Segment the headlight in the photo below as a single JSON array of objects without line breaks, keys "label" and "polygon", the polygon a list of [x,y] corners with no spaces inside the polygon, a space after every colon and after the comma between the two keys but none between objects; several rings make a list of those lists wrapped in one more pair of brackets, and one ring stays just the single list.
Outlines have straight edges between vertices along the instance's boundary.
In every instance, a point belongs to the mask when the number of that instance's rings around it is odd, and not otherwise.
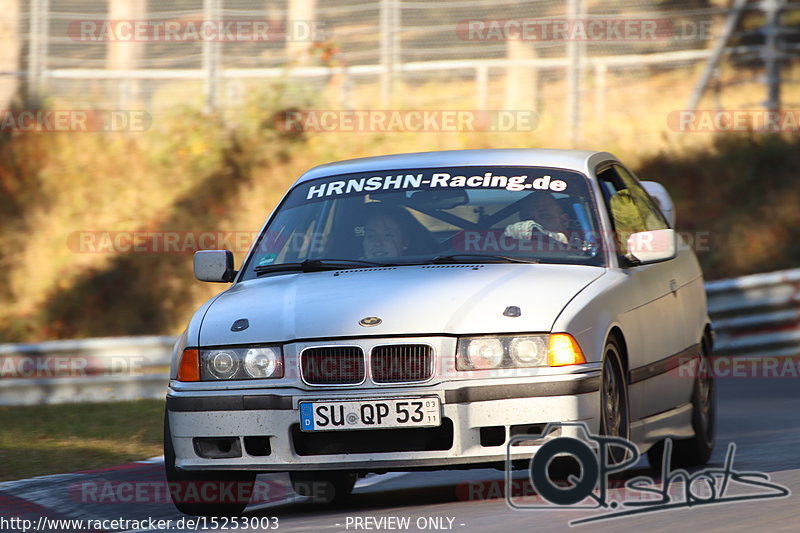
[{"label": "headlight", "polygon": [[497,368],[502,364],[504,357],[504,348],[500,339],[494,338],[477,338],[473,339],[465,339],[459,342],[459,353],[463,356],[459,362],[463,364],[464,369],[484,369]]},{"label": "headlight", "polygon": [[216,379],[231,379],[236,373],[239,366],[239,362],[235,354],[229,351],[221,351],[215,352],[210,356],[209,370]]},{"label": "headlight", "polygon": [[254,378],[267,378],[272,376],[275,372],[280,359],[280,355],[277,349],[272,347],[250,348],[245,354],[244,365],[245,371]]},{"label": "headlight", "polygon": [[553,334],[514,336],[459,338],[456,357],[458,370],[480,370],[500,368],[559,366],[585,363],[584,358],[576,341],[569,334]]},{"label": "headlight", "polygon": [[516,337],[511,339],[509,345],[509,352],[512,360],[516,366],[547,366],[547,342],[543,336],[530,336],[528,337]]},{"label": "headlight", "polygon": [[253,347],[237,347],[200,350],[200,379],[205,381],[214,380],[277,378],[283,377],[283,360],[281,346],[255,346]]}]

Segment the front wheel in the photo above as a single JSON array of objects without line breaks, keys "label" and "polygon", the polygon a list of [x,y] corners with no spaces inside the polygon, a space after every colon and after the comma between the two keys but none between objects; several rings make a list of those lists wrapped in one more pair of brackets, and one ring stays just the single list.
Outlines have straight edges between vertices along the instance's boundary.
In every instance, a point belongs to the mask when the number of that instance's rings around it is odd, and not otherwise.
[{"label": "front wheel", "polygon": [[[603,360],[600,417],[600,430],[603,435],[618,437],[630,440],[628,391],[623,370],[621,352],[618,341],[612,337],[606,343]],[[618,464],[624,461],[627,455],[626,449],[616,446],[609,446],[608,451],[609,464]]]},{"label": "front wheel", "polygon": [[175,467],[175,455],[167,413],[165,411],[164,424],[164,456],[165,472],[172,501],[176,508],[182,513],[195,516],[238,516],[243,512],[249,501],[257,473],[245,471],[215,471],[191,472],[180,470]]}]

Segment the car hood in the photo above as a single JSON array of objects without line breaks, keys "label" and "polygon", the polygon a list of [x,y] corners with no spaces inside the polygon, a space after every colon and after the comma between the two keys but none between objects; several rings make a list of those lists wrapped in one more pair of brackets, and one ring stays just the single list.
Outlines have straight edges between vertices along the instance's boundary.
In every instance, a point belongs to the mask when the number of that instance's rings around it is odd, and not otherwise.
[{"label": "car hood", "polygon": [[[465,265],[458,264],[390,267],[276,275],[238,283],[218,297],[209,307],[202,321],[198,339],[201,346],[289,341],[299,339],[363,336],[548,332],[560,312],[575,295],[605,272],[604,268],[572,265],[497,264]],[[250,327],[242,331],[231,332],[233,321],[247,319]],[[368,327],[358,324],[365,317],[379,317],[380,324]],[[518,306],[522,312],[519,317],[503,316],[508,306]]]}]

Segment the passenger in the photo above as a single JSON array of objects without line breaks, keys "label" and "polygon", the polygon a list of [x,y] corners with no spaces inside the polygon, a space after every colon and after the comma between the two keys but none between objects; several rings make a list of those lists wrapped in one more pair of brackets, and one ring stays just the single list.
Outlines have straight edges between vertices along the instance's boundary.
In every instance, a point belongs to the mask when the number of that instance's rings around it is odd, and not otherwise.
[{"label": "passenger", "polygon": [[567,235],[569,231],[569,217],[550,193],[533,193],[523,199],[519,211],[521,221],[508,225],[505,230],[505,236],[521,240],[531,240],[533,236],[533,231],[537,230],[554,240],[565,244],[569,242]]}]

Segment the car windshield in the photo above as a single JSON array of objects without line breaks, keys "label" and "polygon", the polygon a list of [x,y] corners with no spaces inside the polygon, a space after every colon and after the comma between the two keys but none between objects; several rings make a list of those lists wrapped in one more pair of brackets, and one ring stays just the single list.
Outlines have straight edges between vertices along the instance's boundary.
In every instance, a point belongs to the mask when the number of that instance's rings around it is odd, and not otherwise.
[{"label": "car windshield", "polygon": [[245,265],[244,279],[277,273],[324,268],[362,268],[382,265],[491,262],[532,262],[602,266],[605,262],[598,231],[597,214],[587,178],[578,172],[552,168],[491,166],[408,169],[341,175],[301,182],[287,195],[260,236]]}]

